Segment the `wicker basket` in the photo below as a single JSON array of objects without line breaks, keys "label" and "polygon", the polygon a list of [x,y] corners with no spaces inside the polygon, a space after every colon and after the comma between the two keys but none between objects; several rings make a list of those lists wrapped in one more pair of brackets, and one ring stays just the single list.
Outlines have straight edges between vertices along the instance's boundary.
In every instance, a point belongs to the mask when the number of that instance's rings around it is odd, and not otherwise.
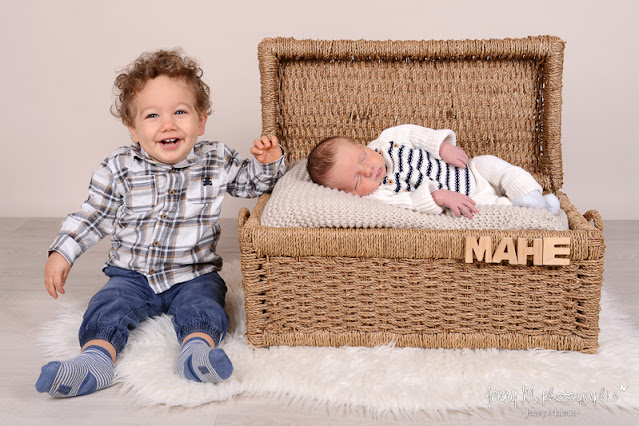
[{"label": "wicker basket", "polygon": [[[392,342],[399,346],[462,348],[545,348],[596,353],[604,252],[602,221],[597,210],[581,215],[562,192],[561,129],[561,85],[564,43],[555,37],[544,36],[521,39],[454,41],[318,41],[286,39],[266,39],[258,46],[262,89],[263,133],[278,135],[290,161],[305,158],[312,147],[325,136],[342,135],[365,144],[376,138],[383,129],[405,123],[456,130],[459,145],[471,156],[493,154],[530,171],[547,192],[556,193],[569,217],[569,231],[533,231],[388,229],[278,228],[261,226],[260,218],[269,195],[261,196],[252,214],[245,208],[239,213],[239,234],[246,306],[246,339],[257,348],[274,345],[369,346]],[[490,263],[476,259],[466,263],[467,238],[490,237],[490,249],[497,252],[501,241],[568,239],[570,251],[562,266],[539,265],[534,257],[524,258],[526,264]]]}]

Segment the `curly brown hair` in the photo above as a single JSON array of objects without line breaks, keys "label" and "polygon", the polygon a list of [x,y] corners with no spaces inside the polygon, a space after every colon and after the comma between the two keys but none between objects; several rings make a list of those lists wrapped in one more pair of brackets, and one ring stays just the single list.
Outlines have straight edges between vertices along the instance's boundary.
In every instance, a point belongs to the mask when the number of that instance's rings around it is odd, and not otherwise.
[{"label": "curly brown hair", "polygon": [[211,114],[210,88],[201,79],[203,72],[195,60],[184,55],[180,48],[171,50],[161,50],[143,53],[123,70],[115,79],[114,90],[117,97],[111,109],[111,113],[122,121],[126,126],[132,126],[136,115],[135,105],[134,101],[136,94],[144,88],[146,82],[162,75],[178,79],[183,79],[190,87],[195,97],[195,108],[200,116]]},{"label": "curly brown hair", "polygon": [[311,151],[308,156],[307,163],[307,170],[311,179],[313,182],[323,186],[327,186],[328,177],[336,161],[337,146],[339,142],[344,141],[354,143],[356,143],[350,139],[338,136],[332,136],[324,139],[317,144]]}]

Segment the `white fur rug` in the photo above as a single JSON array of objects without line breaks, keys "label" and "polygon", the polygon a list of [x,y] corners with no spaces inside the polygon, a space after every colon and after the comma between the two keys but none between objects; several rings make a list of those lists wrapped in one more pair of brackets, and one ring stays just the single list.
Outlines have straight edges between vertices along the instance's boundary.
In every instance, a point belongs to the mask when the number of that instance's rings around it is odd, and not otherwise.
[{"label": "white fur rug", "polygon": [[[449,410],[472,412],[491,410],[495,412],[560,409],[565,417],[583,408],[613,410],[639,410],[639,343],[637,330],[627,325],[627,319],[615,309],[613,301],[604,293],[600,322],[600,351],[595,355],[545,350],[457,350],[380,347],[362,348],[273,347],[268,349],[253,349],[242,337],[245,330],[242,287],[239,262],[226,262],[222,275],[228,285],[227,305],[230,321],[229,331],[222,345],[235,366],[231,379],[218,384],[203,384],[181,379],[172,372],[179,353],[179,347],[168,315],[148,320],[132,333],[128,344],[116,362],[116,373],[121,392],[132,402],[143,405],[194,406],[228,399],[238,395],[268,395],[311,405],[325,405],[332,409],[351,410],[377,416],[391,414],[410,417],[415,414],[444,415]],[[53,320],[45,325],[38,340],[50,360],[68,359],[78,354],[77,333],[84,307],[66,305]]]}]

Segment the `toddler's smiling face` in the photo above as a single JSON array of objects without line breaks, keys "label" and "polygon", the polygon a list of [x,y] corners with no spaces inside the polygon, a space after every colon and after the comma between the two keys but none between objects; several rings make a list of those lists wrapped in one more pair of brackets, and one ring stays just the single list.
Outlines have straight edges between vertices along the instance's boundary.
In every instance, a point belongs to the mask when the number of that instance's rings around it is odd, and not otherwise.
[{"label": "toddler's smiling face", "polygon": [[154,160],[167,164],[175,164],[185,159],[197,141],[198,137],[204,133],[207,115],[200,116],[195,107],[195,97],[192,91],[184,80],[162,75],[147,81],[143,89],[135,95],[135,106],[136,114],[133,125],[128,127],[133,141],[139,143],[144,151]]}]

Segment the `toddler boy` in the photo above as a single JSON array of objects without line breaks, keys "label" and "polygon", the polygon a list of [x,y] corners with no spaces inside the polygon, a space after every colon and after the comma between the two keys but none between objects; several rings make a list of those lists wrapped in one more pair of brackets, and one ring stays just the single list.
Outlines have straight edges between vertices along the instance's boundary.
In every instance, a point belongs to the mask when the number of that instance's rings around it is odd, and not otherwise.
[{"label": "toddler boy", "polygon": [[217,272],[222,268],[222,259],[214,252],[221,228],[217,221],[225,193],[241,197],[254,197],[270,190],[284,170],[285,159],[276,137],[256,139],[250,150],[256,159],[245,160],[234,150],[219,142],[196,141],[204,132],[211,105],[208,86],[201,80],[202,71],[195,61],[174,50],[143,54],[115,79],[118,96],[112,111],[129,129],[134,144],[118,149],[107,158],[93,175],[89,189],[89,197],[78,213],[70,214],[62,224],[60,232],[50,248],[44,276],[46,289],[54,299],[64,292],[65,280],[74,262],[83,252],[106,236],[111,235],[112,248],[104,271],[109,278],[107,284],[90,300],[79,331],[81,355],[69,361],[51,362],[44,366],[36,385],[37,390],[59,397],[84,395],[109,386],[114,378],[113,362],[127,341],[130,331],[146,318],[164,313],[171,314],[178,341],[183,345],[174,371],[183,378],[201,382],[217,382],[229,378],[234,367],[224,351],[217,347],[227,331],[228,318],[224,309],[225,283]]},{"label": "toddler boy", "polygon": [[361,196],[367,196],[384,202],[424,213],[438,214],[443,212],[443,207],[449,207],[457,217],[464,215],[470,218],[477,212],[476,204],[506,204],[547,209],[556,214],[559,209],[559,200],[552,194],[542,196],[542,188],[527,171],[493,156],[479,156],[469,160],[465,152],[456,146],[456,134],[448,129],[436,130],[410,124],[406,124],[384,130],[377,139],[365,146],[346,138],[332,137],[321,141],[309,154],[307,168],[312,181],[321,185]]}]

